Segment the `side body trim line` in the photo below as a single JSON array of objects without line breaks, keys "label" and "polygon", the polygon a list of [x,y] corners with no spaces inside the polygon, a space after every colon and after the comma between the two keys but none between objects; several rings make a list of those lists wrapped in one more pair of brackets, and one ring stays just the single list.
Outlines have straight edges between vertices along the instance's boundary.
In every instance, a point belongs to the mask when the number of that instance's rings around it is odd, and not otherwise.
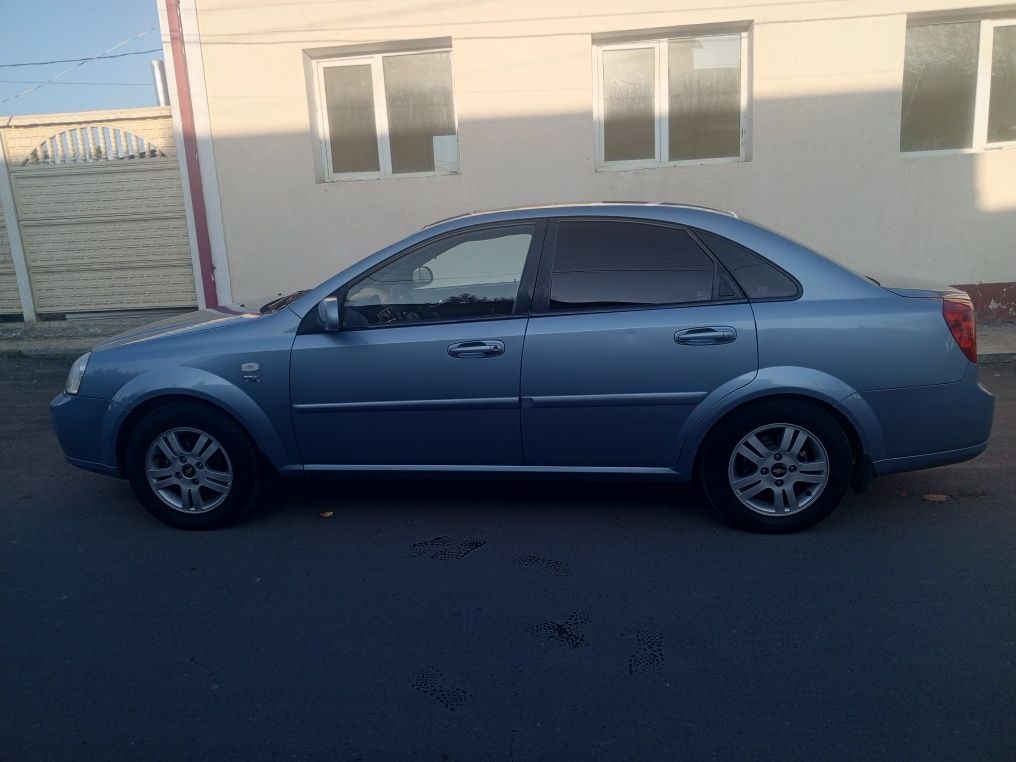
[{"label": "side body trim line", "polygon": [[695,404],[706,398],[708,392],[650,393],[542,396],[522,398],[522,408],[577,407],[624,406],[660,405],[678,405]]},{"label": "side body trim line", "polygon": [[360,402],[322,403],[304,403],[292,405],[294,412],[356,412],[414,410],[424,411],[437,410],[486,409],[516,409],[519,405],[518,397],[496,397],[494,398],[469,398],[426,400],[366,401]]}]

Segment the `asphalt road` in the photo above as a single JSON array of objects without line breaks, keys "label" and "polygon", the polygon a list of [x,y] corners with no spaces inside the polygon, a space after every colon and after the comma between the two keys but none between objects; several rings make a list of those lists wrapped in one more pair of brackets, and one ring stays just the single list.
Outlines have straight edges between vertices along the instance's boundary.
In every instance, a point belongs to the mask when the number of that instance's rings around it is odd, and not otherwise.
[{"label": "asphalt road", "polygon": [[[174,532],[137,507],[126,483],[79,471],[65,464],[49,427],[46,405],[64,381],[66,362],[1,360],[0,370],[0,759],[206,759],[251,758],[355,760],[706,759],[1015,759],[1016,742],[1016,365],[981,369],[986,384],[998,395],[993,446],[973,463],[879,480],[810,532],[777,538],[739,533],[716,521],[696,490],[626,483],[389,481],[329,482],[287,487],[237,528],[211,533]],[[945,503],[925,500],[929,492],[949,495]]]}]

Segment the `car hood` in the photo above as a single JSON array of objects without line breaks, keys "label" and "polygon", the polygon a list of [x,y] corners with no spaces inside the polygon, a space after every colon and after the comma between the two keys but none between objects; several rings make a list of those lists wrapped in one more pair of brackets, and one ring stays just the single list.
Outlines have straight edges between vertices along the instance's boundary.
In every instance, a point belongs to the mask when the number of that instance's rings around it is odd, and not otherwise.
[{"label": "car hood", "polygon": [[185,313],[154,322],[135,328],[105,339],[95,345],[94,350],[108,349],[135,343],[211,329],[261,317],[257,311],[238,305],[228,305]]},{"label": "car hood", "polygon": [[867,276],[876,282],[882,287],[900,296],[918,298],[943,298],[948,296],[970,298],[965,292],[958,288],[911,276],[881,273],[871,273]]}]

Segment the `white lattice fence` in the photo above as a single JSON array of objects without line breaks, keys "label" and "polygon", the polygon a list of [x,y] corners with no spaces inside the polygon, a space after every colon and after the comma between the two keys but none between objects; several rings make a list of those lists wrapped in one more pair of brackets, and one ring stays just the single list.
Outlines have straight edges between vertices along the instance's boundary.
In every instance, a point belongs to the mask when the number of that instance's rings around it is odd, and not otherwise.
[{"label": "white lattice fence", "polygon": [[38,146],[22,161],[23,165],[78,163],[164,157],[165,155],[156,145],[149,142],[143,137],[120,128],[98,125],[86,125],[64,130],[48,138]]}]

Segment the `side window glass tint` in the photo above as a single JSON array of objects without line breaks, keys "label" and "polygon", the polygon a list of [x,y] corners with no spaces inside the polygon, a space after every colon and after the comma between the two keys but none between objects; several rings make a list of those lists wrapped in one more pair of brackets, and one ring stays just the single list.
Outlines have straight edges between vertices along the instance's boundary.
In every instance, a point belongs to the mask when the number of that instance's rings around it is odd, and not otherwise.
[{"label": "side window glass tint", "polygon": [[747,249],[724,238],[698,230],[698,235],[734,277],[749,299],[794,298],[798,293],[798,287],[795,282],[768,261]]},{"label": "side window glass tint", "polygon": [[551,286],[550,307],[551,311],[661,305],[691,302],[707,302],[713,299],[715,264],[698,244],[683,230],[652,224],[593,220],[589,221],[564,221],[559,224]]},{"label": "side window glass tint", "polygon": [[725,273],[719,272],[717,278],[717,298],[721,300],[740,298],[741,296],[729,278]]},{"label": "side window glass tint", "polygon": [[425,321],[429,322],[508,315],[513,312],[526,259],[534,233],[533,223],[484,229],[445,238],[423,246],[367,276],[349,289],[343,309],[343,325],[349,327]]}]

